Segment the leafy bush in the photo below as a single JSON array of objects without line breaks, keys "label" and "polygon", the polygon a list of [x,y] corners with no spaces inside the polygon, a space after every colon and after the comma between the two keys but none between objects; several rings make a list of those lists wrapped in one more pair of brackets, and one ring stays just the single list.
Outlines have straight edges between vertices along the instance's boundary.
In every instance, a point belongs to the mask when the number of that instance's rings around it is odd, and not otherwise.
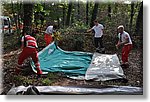
[{"label": "leafy bush", "polygon": [[76,34],[72,33],[68,33],[70,34],[65,34],[61,37],[63,38],[58,42],[58,44],[62,49],[70,51],[83,51],[84,39],[84,35],[81,34],[81,35]]},{"label": "leafy bush", "polygon": [[68,34],[69,33],[76,32],[80,32],[81,33],[86,31],[89,27],[90,26],[88,26],[82,21],[77,21],[74,23],[72,23],[72,25],[68,27],[62,28],[64,29],[59,29],[60,32],[64,34],[64,33]]}]

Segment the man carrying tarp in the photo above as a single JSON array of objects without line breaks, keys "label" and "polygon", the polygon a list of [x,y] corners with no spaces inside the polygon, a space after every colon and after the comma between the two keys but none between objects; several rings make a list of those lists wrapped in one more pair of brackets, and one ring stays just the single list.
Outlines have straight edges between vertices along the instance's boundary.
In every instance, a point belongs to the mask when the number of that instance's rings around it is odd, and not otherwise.
[{"label": "man carrying tarp", "polygon": [[49,26],[48,26],[45,32],[44,38],[46,43],[46,46],[50,44],[53,40],[52,34],[56,32],[57,26],[58,25],[52,25],[54,26],[51,25]]},{"label": "man carrying tarp", "polygon": [[90,32],[94,30],[95,35],[94,36],[94,42],[96,49],[97,52],[99,52],[100,48],[104,53],[104,48],[103,44],[102,40],[103,42],[103,30],[104,28],[102,24],[99,24],[97,20],[94,20],[94,26],[90,29],[86,31],[89,32]]},{"label": "man carrying tarp", "polygon": [[124,26],[122,25],[121,24],[118,28],[119,35],[118,33],[118,35],[119,39],[117,45],[116,46],[118,50],[118,47],[123,46],[122,49],[122,65],[120,66],[124,67],[127,67],[129,65],[128,62],[128,57],[130,52],[132,48],[132,42],[130,36],[127,32],[124,31]]},{"label": "man carrying tarp", "polygon": [[40,68],[40,64],[38,58],[37,46],[36,39],[33,37],[29,35],[28,34],[27,36],[25,32],[23,32],[24,35],[21,40],[22,44],[21,48],[22,50],[22,51],[19,57],[18,62],[18,67],[16,69],[16,73],[19,73],[21,69],[19,69],[23,67],[23,64],[24,60],[28,58],[29,57],[31,57],[35,65],[37,71],[37,75],[39,76],[43,73],[42,72]]}]

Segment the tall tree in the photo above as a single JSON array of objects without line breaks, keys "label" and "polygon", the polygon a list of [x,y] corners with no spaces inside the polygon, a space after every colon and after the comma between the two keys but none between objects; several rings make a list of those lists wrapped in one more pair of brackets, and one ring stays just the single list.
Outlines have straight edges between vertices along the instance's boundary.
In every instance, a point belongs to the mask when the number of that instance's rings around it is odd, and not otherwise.
[{"label": "tall tree", "polygon": [[108,17],[111,18],[111,6],[112,5],[108,4]]},{"label": "tall tree", "polygon": [[78,0],[78,19],[80,19],[80,1]]},{"label": "tall tree", "polygon": [[65,25],[65,17],[66,9],[65,11],[66,7],[65,9],[65,3],[63,6],[63,28]]},{"label": "tall tree", "polygon": [[24,32],[31,33],[32,20],[33,6],[35,4],[29,3],[24,3],[23,5],[24,13],[24,17],[23,21],[24,25],[23,30]]},{"label": "tall tree", "polygon": [[136,32],[135,30],[136,34],[143,34],[143,0],[140,4],[140,8],[138,14],[136,22]]},{"label": "tall tree", "polygon": [[132,29],[132,25],[134,13],[134,2],[132,0],[131,4],[131,8],[130,19],[130,26],[129,24],[130,27],[129,28],[131,33]]},{"label": "tall tree", "polygon": [[90,26],[91,28],[94,24],[93,21],[95,20],[98,12],[98,4],[99,6],[98,2],[95,1],[95,2],[92,14]]},{"label": "tall tree", "polygon": [[87,8],[89,8],[88,4],[89,6],[89,1],[87,0],[86,5],[86,23],[88,26],[88,15],[89,9]]},{"label": "tall tree", "polygon": [[72,9],[72,2],[69,2],[67,15],[66,22],[66,26],[69,26],[70,22],[71,15]]},{"label": "tall tree", "polygon": [[20,31],[20,24],[21,18],[20,14],[22,5],[20,2],[19,5],[17,1],[17,7],[18,15],[17,19],[18,17],[18,27]]}]

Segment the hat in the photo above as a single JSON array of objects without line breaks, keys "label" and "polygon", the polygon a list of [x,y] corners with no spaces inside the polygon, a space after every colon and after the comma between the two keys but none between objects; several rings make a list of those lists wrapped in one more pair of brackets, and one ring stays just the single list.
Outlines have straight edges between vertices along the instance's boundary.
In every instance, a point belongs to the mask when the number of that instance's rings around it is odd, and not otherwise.
[{"label": "hat", "polygon": [[124,27],[125,26],[122,25],[118,26],[117,30],[118,29],[122,28],[124,31]]}]

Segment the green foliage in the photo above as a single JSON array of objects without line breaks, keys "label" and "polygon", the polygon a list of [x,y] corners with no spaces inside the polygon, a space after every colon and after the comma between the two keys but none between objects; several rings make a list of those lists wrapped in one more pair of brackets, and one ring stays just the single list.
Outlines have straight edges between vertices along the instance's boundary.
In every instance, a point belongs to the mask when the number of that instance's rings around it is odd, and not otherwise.
[{"label": "green foliage", "polygon": [[42,4],[36,4],[34,7],[34,11],[37,12],[43,11],[43,8]]},{"label": "green foliage", "polygon": [[[132,4],[114,3],[108,0],[108,3],[100,3],[99,7],[98,12],[97,18],[104,21],[104,22],[105,24],[109,23],[107,21],[106,23],[104,19],[110,19],[108,18],[107,18],[108,6],[109,3],[111,6],[112,11],[111,16],[112,14],[112,19],[110,22],[115,22],[116,24],[115,26],[119,25],[120,23],[125,25],[128,30],[130,15],[131,10],[130,5]],[[62,28],[64,20],[63,22],[63,16],[66,18],[67,12],[66,12],[68,8],[68,2],[66,1],[61,2],[57,2],[53,3],[53,2],[46,3],[38,1],[35,5],[34,3],[34,13],[37,12],[45,12],[44,18],[45,16],[45,21],[43,22],[52,22],[57,19],[60,18],[59,24]],[[86,4],[85,4],[81,2],[80,7],[79,9],[78,6],[75,2],[73,5],[73,12],[71,13],[73,21],[72,20],[71,25],[72,27],[66,30],[77,29],[85,29],[90,25],[84,25],[85,23],[86,8]],[[6,15],[12,16],[17,14],[23,12],[23,6],[22,2],[18,2],[20,3],[12,4],[8,4],[4,3],[3,6],[4,9],[2,10],[5,12],[2,12]],[[133,19],[133,30],[134,28],[136,23],[135,23],[136,21],[139,8],[139,2],[135,2],[135,6],[134,10],[135,15]],[[93,9],[94,3],[95,2],[89,2],[89,14],[90,14],[91,14]],[[39,20],[36,22],[39,24],[42,22]],[[89,21],[90,21],[91,16],[91,15],[89,15]],[[65,12],[64,12],[65,14],[63,15],[63,8]],[[78,8],[80,12],[80,14],[78,14]],[[19,9],[19,13],[18,11]],[[12,18],[14,18],[13,16]],[[35,23],[34,21],[33,23]]]},{"label": "green foliage", "polygon": [[36,79],[30,79],[24,76],[18,75],[16,77],[16,75],[13,77],[14,81],[15,81],[22,84],[22,85],[25,84],[31,85]]},{"label": "green foliage", "polygon": [[48,73],[47,78],[51,79],[55,79],[59,78],[57,74],[55,73]]},{"label": "green foliage", "polygon": [[42,78],[38,79],[36,77],[32,78],[31,78],[25,76],[19,75],[14,75],[13,77],[13,81],[14,81],[20,84],[21,85],[31,85],[36,82],[40,82],[41,85],[47,85],[47,86],[52,84],[58,79],[58,75],[55,73],[49,73],[46,78]]},{"label": "green foliage", "polygon": [[[44,31],[45,30],[44,27],[46,28],[47,21],[54,25],[55,20],[56,22],[59,26],[60,29],[58,30],[60,31],[63,38],[60,42],[59,40],[59,44],[66,45],[69,41],[69,43],[67,46],[72,49],[68,49],[71,50],[82,50],[86,49],[84,48],[85,44],[87,46],[89,45],[84,43],[88,41],[85,36],[84,38],[84,33],[88,28],[89,30],[89,25],[86,25],[86,3],[81,3],[79,6],[77,3],[73,3],[73,6],[71,14],[71,21],[69,26],[67,27],[65,27],[64,23],[66,20],[67,13],[68,7],[68,1],[64,1],[64,2],[55,3],[51,2],[47,3],[42,3],[38,2],[37,4],[34,4],[34,11],[33,16],[35,12],[41,12],[41,11],[45,13],[44,16],[44,23],[42,26],[41,23],[42,23],[40,19],[33,20],[33,24],[37,23],[39,28],[42,27]],[[132,4],[127,4],[112,2],[113,3],[109,2],[107,3],[100,3],[99,6],[98,11],[97,18],[99,21],[100,24],[101,22],[104,26],[104,35],[108,36],[108,40],[110,36],[110,38],[109,43],[115,43],[115,41],[111,39],[114,38],[116,38],[117,34],[117,27],[121,24],[123,24],[125,26],[125,30],[130,33],[128,34],[134,35],[138,35],[133,31],[135,30],[137,17],[140,6],[140,2],[135,2],[134,14],[132,26],[132,31],[130,31],[129,25],[130,21],[131,5]],[[18,7],[20,10],[20,12],[23,12],[23,5],[22,3],[14,4],[5,4],[7,3],[3,4],[5,14],[7,10],[7,12],[12,15],[13,13],[14,15],[18,14]],[[94,5],[94,1],[90,2],[89,3],[89,7],[88,18],[89,23],[90,23],[93,9]],[[111,18],[109,17],[108,16],[108,5],[111,5]],[[77,49],[76,45],[81,44],[81,47],[82,48]],[[89,39],[90,44],[92,44],[92,40],[90,40]],[[75,35],[75,33],[80,33],[79,35]],[[4,44],[4,48],[5,46],[7,44]],[[92,38],[93,37],[89,38],[92,39]],[[12,8],[13,5],[13,10]],[[16,20],[12,21],[13,22]],[[37,42],[40,43],[42,42]],[[84,44],[82,45],[83,42]],[[11,43],[10,46],[11,48]]]},{"label": "green foliage", "polygon": [[73,28],[76,30],[83,29],[87,29],[89,26],[84,23],[86,22],[84,22],[80,20],[81,21],[74,21],[76,22],[72,24]]},{"label": "green foliage", "polygon": [[48,78],[46,78],[42,80],[41,81],[42,84],[47,86],[51,85],[54,81],[53,81]]},{"label": "green foliage", "polygon": [[84,34],[80,33],[82,34],[76,34],[76,32],[72,32],[74,31],[70,32],[66,32],[68,33],[64,32],[62,35],[62,39],[58,42],[59,46],[61,46],[64,50],[75,51],[83,51],[84,49],[83,45],[84,47],[84,43],[85,39]]},{"label": "green foliage", "polygon": [[87,25],[82,21],[74,21],[76,22],[71,25],[73,26],[70,26],[66,28],[66,27],[62,29],[59,29],[59,30],[62,34],[67,33],[79,32],[83,33],[90,27]]}]

